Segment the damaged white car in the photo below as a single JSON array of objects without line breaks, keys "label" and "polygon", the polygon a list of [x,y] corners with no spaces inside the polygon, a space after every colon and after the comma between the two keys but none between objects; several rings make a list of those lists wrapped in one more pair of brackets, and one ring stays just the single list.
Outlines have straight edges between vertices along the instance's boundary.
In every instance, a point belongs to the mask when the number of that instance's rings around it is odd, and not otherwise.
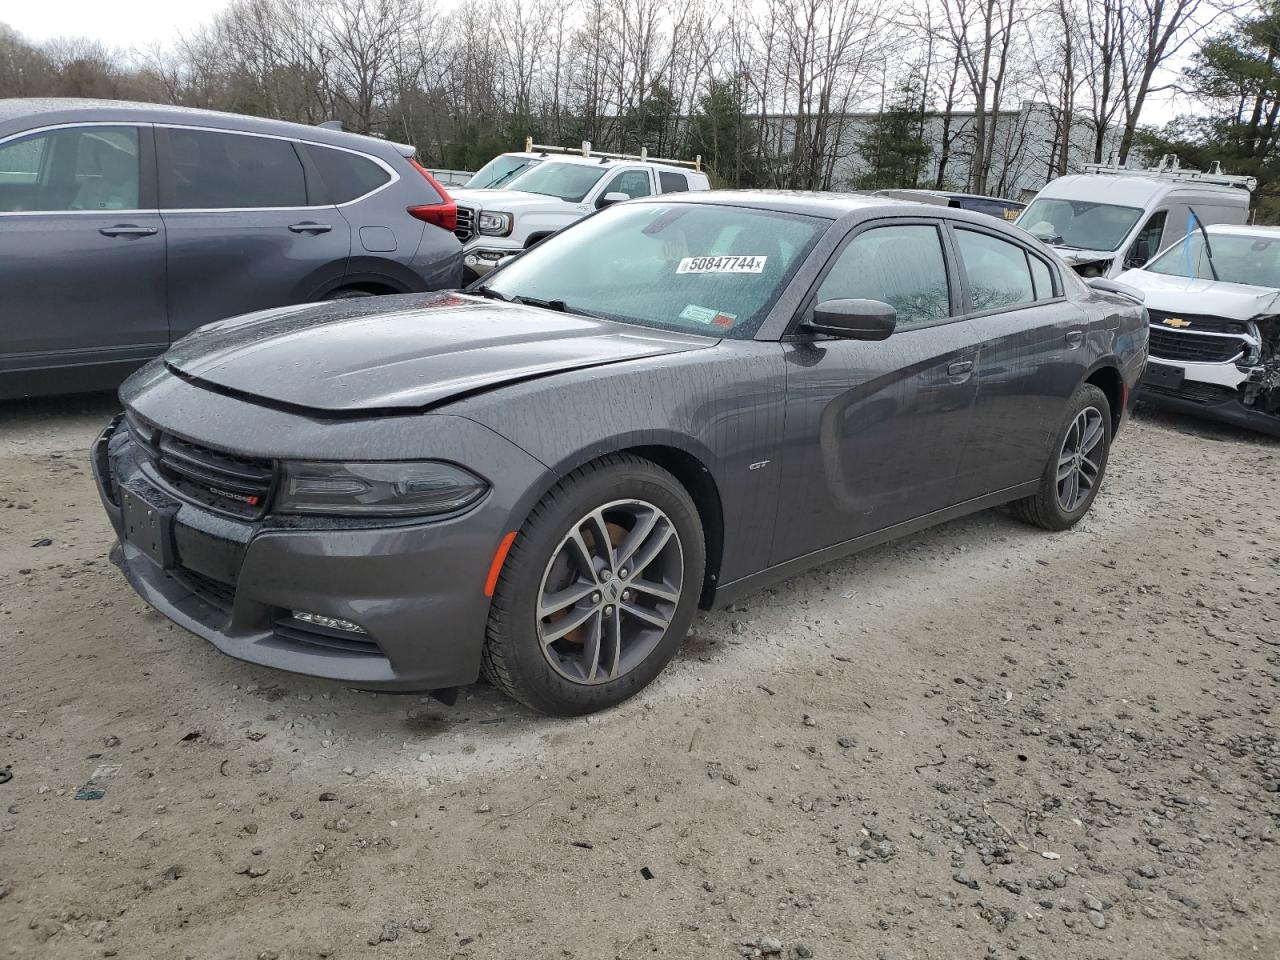
[{"label": "damaged white car", "polygon": [[1195,229],[1142,268],[1124,272],[1118,281],[1143,291],[1150,318],[1149,361],[1142,381],[1143,399],[1280,436],[1280,228],[1219,224]]}]

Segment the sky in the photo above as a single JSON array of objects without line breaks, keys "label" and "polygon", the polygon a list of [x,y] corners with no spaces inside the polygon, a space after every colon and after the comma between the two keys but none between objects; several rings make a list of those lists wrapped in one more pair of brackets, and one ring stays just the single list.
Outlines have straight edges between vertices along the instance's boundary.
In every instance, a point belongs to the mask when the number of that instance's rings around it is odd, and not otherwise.
[{"label": "sky", "polygon": [[[168,45],[181,34],[189,34],[229,4],[230,0],[0,0],[0,23],[6,23],[30,40],[41,41],[63,37],[81,37],[101,41],[109,47],[123,49],[146,49],[155,44]],[[1142,116],[1145,123],[1162,124],[1191,105],[1166,94],[1151,97]]]},{"label": "sky", "polygon": [[0,0],[0,22],[6,23],[28,39],[36,41],[72,36],[98,40],[113,48],[146,48],[155,43],[168,44],[180,33],[189,33],[227,5],[230,0],[34,0]]}]

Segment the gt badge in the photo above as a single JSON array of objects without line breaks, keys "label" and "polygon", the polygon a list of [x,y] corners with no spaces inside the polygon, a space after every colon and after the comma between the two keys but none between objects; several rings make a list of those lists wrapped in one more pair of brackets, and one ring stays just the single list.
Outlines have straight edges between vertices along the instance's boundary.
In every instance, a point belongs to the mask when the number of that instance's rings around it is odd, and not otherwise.
[{"label": "gt badge", "polygon": [[1167,317],[1162,322],[1163,324],[1177,328],[1183,328],[1191,325],[1190,321],[1176,317]]}]

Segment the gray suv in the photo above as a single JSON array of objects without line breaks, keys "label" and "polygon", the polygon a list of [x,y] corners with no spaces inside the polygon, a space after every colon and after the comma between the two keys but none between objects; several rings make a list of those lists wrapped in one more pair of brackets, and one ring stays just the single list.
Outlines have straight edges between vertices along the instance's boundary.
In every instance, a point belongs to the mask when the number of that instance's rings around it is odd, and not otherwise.
[{"label": "gray suv", "polygon": [[178,338],[205,323],[252,311],[311,301],[454,288],[461,281],[462,247],[453,234],[457,209],[449,196],[414,159],[414,148],[338,130],[169,106],[71,99],[0,99],[0,398],[111,388]]}]

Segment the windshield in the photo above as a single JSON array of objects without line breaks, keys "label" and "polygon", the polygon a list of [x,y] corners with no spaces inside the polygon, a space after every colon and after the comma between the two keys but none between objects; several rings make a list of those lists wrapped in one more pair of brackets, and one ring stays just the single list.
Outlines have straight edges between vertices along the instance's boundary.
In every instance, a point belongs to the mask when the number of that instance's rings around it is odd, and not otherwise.
[{"label": "windshield", "polygon": [[500,155],[486,164],[463,185],[467,188],[492,189],[502,186],[541,162],[540,158],[532,158],[508,155]]},{"label": "windshield", "polygon": [[1040,198],[1033,201],[1017,220],[1017,224],[1043,242],[1080,249],[1103,251],[1113,251],[1119,248],[1142,213],[1142,209],[1087,201],[1052,198]]},{"label": "windshield", "polygon": [[493,275],[483,287],[507,299],[523,298],[562,305],[567,309],[642,326],[749,340],[800,263],[831,222],[825,219],[711,204],[643,202],[613,206],[548,239]]},{"label": "windshield", "polygon": [[1220,281],[1280,289],[1280,234],[1276,238],[1218,233],[1210,233],[1211,266],[1202,235],[1197,231],[1169,247],[1145,268],[1149,273],[1214,280],[1214,269]]},{"label": "windshield", "polygon": [[557,162],[543,162],[503,185],[509,189],[555,197],[569,202],[580,202],[608,169],[604,166],[588,165]]}]

